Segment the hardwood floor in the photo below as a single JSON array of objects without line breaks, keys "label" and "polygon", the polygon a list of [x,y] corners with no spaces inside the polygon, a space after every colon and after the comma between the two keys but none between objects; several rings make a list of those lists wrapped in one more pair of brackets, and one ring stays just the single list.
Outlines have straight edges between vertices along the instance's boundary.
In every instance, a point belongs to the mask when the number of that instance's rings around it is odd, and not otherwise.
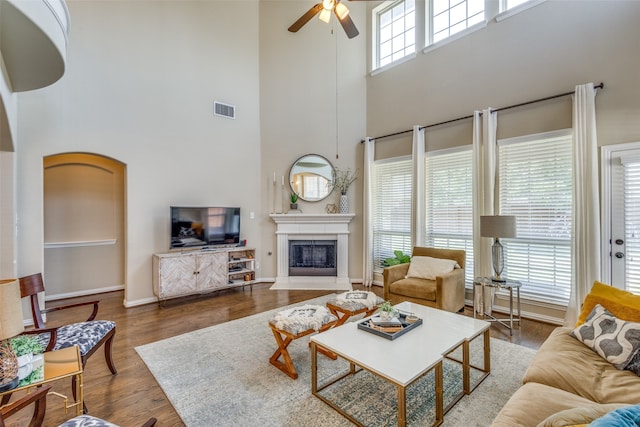
[{"label": "hardwood floor", "polygon": [[[279,307],[317,297],[329,293],[325,291],[270,291],[270,284],[254,285],[253,291],[236,289],[205,295],[167,301],[163,305],[151,304],[127,309],[123,307],[123,292],[115,292],[50,303],[48,306],[76,301],[101,299],[98,319],[107,319],[115,321],[117,325],[113,354],[118,374],[112,376],[106,364],[101,349],[88,360],[84,376],[84,398],[90,414],[106,419],[123,427],[142,425],[149,417],[157,417],[159,426],[183,426],[181,420],[147,368],[135,351],[134,347]],[[556,326],[524,319],[521,328],[516,328],[511,338],[507,329],[493,323],[491,330],[492,337],[536,349]],[[49,395],[44,426],[55,426],[74,416],[63,412],[61,399]],[[81,320],[83,313],[73,317],[69,314],[54,312],[49,315],[47,326],[54,326]],[[32,407],[26,412],[10,419],[10,426],[26,426]],[[70,381],[59,381],[54,384],[53,390],[71,396]],[[383,288],[374,286],[372,290],[381,296]],[[464,315],[473,316],[472,308],[466,307]],[[353,289],[364,289],[356,284]],[[270,332],[265,324],[265,334]],[[271,365],[265,364],[265,369],[269,369]]]}]

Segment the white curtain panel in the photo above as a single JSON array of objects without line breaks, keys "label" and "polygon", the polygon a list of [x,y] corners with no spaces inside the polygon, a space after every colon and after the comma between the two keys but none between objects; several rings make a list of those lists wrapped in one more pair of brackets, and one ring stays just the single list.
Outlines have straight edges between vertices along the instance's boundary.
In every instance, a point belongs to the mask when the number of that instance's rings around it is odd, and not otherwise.
[{"label": "white curtain panel", "polygon": [[595,101],[596,92],[592,83],[576,86],[573,98],[573,193],[572,284],[571,295],[565,318],[565,326],[573,326],[577,321],[581,305],[592,286],[595,280],[600,280],[601,275],[600,228],[598,170],[598,164]]},{"label": "white curtain panel", "polygon": [[[473,235],[474,257],[474,277],[488,277],[492,276],[491,257],[491,239],[480,237],[480,216],[494,214],[496,161],[496,150],[497,112],[487,109],[482,111],[475,111],[473,125],[473,176],[477,178],[473,182]],[[476,301],[475,307],[480,314],[484,312],[491,314],[491,299],[490,295],[482,305],[480,301]]]},{"label": "white curtain panel", "polygon": [[363,265],[363,286],[372,287],[373,281],[373,229],[372,216],[373,208],[372,203],[373,197],[373,168],[375,156],[375,141],[368,136],[364,142],[364,154],[363,177],[364,182],[363,197],[363,250],[364,254]]},{"label": "white curtain panel", "polygon": [[413,125],[413,132],[412,156],[413,166],[413,207],[414,217],[413,219],[414,225],[413,229],[415,233],[413,237],[414,246],[424,246],[425,224],[425,193],[424,189],[425,171],[425,129],[417,125]]}]

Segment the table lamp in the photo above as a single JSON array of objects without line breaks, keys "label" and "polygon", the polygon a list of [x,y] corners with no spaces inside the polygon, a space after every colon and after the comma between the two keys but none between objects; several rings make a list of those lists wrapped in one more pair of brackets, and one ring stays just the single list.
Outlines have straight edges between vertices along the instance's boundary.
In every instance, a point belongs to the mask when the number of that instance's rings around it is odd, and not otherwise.
[{"label": "table lamp", "polygon": [[16,279],[4,279],[0,281],[0,392],[6,391],[16,387],[19,383],[18,374],[18,361],[11,345],[10,339],[24,331],[24,327],[21,300],[19,281]]},{"label": "table lamp", "polygon": [[492,245],[492,263],[495,276],[491,280],[498,282],[506,282],[506,279],[500,278],[504,267],[504,262],[503,247],[499,239],[500,237],[511,238],[516,237],[516,216],[480,216],[480,233],[481,237],[490,237],[495,239]]}]

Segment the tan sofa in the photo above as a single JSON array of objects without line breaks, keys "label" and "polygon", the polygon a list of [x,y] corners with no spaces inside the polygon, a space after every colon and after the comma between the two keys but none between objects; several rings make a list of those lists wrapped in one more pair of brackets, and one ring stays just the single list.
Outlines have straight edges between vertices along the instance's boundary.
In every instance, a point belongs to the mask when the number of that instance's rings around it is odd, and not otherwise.
[{"label": "tan sofa", "polygon": [[[523,384],[509,400],[494,420],[492,427],[523,426],[557,426],[586,424],[618,407],[640,403],[640,377],[631,371],[617,369],[594,351],[569,334],[574,328],[560,327],[555,329],[537,352],[523,379]],[[635,296],[630,305],[636,304],[636,313],[631,312],[628,305],[625,312],[630,313],[631,318],[626,318],[614,312],[617,317],[636,322],[640,312],[640,296]],[[583,311],[590,311],[591,307],[583,307]],[[607,302],[598,301],[606,307]]]},{"label": "tan sofa", "polygon": [[384,281],[383,296],[385,300],[390,300],[395,304],[404,301],[409,301],[453,312],[463,310],[465,302],[465,270],[464,272],[466,254],[464,250],[456,250],[420,247],[413,247],[412,256],[423,256],[443,259],[454,260],[458,263],[459,267],[432,280],[412,277],[406,278],[410,264],[408,263],[388,267],[383,270],[383,277]]}]

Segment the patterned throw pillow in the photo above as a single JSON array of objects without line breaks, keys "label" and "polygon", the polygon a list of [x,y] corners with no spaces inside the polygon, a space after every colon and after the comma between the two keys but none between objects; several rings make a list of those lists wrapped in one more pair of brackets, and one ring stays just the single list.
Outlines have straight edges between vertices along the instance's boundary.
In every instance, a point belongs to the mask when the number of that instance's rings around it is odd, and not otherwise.
[{"label": "patterned throw pillow", "polygon": [[586,319],[585,323],[572,330],[571,335],[593,350],[618,369],[626,369],[635,362],[634,359],[640,350],[640,323],[625,321],[618,319],[598,303]]},{"label": "patterned throw pillow", "polygon": [[626,370],[629,370],[633,372],[637,375],[640,376],[640,351],[636,351],[634,356],[633,356],[629,362],[625,367]]}]

